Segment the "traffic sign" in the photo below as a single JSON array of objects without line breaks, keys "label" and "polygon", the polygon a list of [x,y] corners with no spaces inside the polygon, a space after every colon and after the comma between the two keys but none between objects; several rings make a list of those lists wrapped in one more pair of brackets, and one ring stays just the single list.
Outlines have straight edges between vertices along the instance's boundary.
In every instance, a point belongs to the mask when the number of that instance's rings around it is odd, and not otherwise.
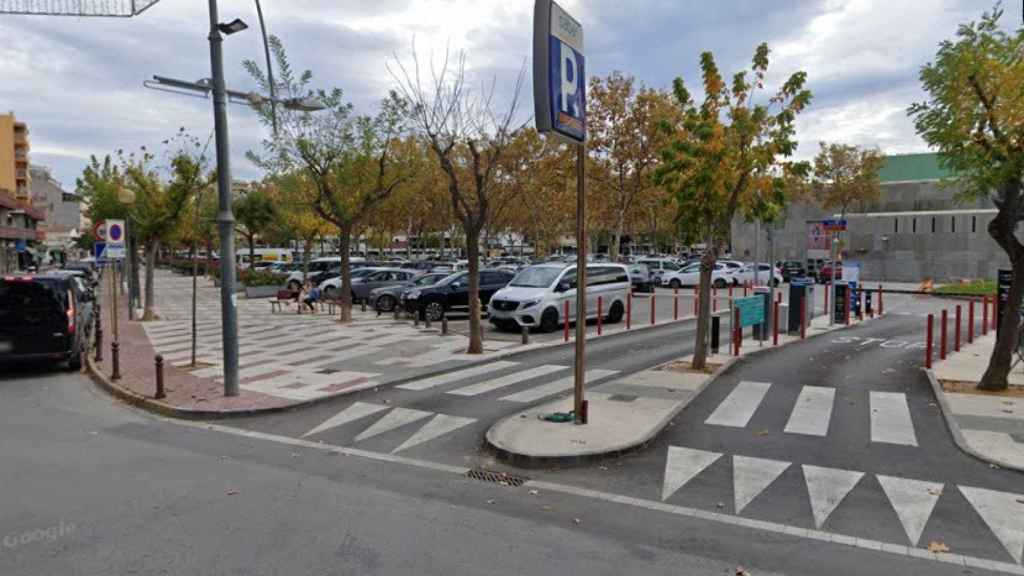
[{"label": "traffic sign", "polygon": [[125,246],[125,224],[123,220],[106,220],[106,229],[107,259],[120,259],[124,258]]},{"label": "traffic sign", "polygon": [[538,132],[550,132],[560,136],[572,143],[580,144],[586,141],[586,87],[585,58],[583,52],[583,29],[581,24],[551,0],[535,0],[533,58],[535,118]]},{"label": "traffic sign", "polygon": [[825,230],[831,232],[843,231],[847,230],[847,220],[843,219],[825,219],[821,221]]},{"label": "traffic sign", "polygon": [[761,295],[757,295],[751,297],[734,299],[733,301],[740,315],[740,325],[743,327],[758,325],[765,322],[765,297]]},{"label": "traffic sign", "polygon": [[107,233],[106,222],[104,221],[99,221],[93,224],[93,232],[95,240],[99,242],[105,242]]},{"label": "traffic sign", "polygon": [[106,262],[107,256],[107,244],[104,242],[94,242],[94,248],[93,252],[97,263],[102,264]]}]

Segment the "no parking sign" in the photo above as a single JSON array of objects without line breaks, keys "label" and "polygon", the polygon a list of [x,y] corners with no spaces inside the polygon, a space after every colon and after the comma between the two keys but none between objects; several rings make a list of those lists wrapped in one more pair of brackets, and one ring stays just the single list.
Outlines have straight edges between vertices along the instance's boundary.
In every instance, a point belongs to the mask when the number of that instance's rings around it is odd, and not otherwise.
[{"label": "no parking sign", "polygon": [[125,224],[124,220],[106,220],[106,257],[109,259],[120,259],[124,258],[125,248]]}]

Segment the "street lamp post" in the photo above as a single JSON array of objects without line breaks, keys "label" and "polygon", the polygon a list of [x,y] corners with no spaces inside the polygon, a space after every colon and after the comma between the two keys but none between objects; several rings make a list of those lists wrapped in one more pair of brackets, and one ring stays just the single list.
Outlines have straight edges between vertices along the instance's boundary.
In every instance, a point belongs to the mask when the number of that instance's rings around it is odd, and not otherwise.
[{"label": "street lamp post", "polygon": [[209,35],[212,79],[212,93],[218,179],[218,199],[219,207],[217,219],[220,237],[221,300],[224,384],[225,396],[231,397],[239,395],[238,372],[238,352],[237,313],[235,305],[234,224],[231,202],[231,180],[229,138],[227,119],[227,96],[224,78],[221,29],[219,24],[217,0],[209,0],[210,31]]}]

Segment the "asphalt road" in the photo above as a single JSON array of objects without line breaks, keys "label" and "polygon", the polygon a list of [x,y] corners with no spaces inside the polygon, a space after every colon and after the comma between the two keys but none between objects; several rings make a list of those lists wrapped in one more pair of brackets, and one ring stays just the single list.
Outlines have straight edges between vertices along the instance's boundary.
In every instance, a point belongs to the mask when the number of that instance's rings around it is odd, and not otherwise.
[{"label": "asphalt road", "polygon": [[165,421],[129,409],[101,394],[81,375],[7,369],[0,378],[0,486],[0,575],[216,574],[352,575],[357,574],[733,574],[740,565],[753,574],[965,574],[964,567],[921,560],[706,521],[666,511],[645,509],[569,491],[506,486],[469,479],[458,469],[322,445],[233,433],[230,429]]}]

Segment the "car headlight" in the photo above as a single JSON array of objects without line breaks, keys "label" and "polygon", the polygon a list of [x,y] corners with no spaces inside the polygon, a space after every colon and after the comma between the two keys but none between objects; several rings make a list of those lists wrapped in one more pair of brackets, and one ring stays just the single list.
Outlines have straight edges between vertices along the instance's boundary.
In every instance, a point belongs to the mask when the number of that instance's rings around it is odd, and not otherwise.
[{"label": "car headlight", "polygon": [[541,299],[535,299],[533,300],[525,301],[521,303],[521,308],[523,309],[527,309],[533,307],[537,305],[541,302]]},{"label": "car headlight", "polygon": [[418,290],[413,290],[408,293],[407,296],[408,299],[418,299],[421,294],[422,293]]}]

